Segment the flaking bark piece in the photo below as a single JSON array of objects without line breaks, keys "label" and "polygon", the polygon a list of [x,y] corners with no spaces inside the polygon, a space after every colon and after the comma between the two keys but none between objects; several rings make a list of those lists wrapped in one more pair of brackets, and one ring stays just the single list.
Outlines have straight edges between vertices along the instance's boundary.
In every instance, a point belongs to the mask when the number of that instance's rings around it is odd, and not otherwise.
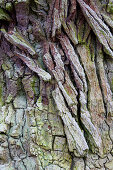
[{"label": "flaking bark piece", "polygon": [[[62,61],[61,56],[56,47],[54,43],[50,43],[46,42],[45,44],[44,42],[44,49],[45,53],[43,57],[44,62],[47,67],[49,70],[54,76],[57,82],[62,81],[60,82],[64,82],[64,73],[65,69],[64,68],[64,63]],[[49,49],[50,48],[51,53],[50,55]]]},{"label": "flaking bark piece", "polygon": [[[59,87],[62,92],[62,94],[63,94],[66,101],[68,105],[73,112],[74,115],[77,116],[77,108],[76,93],[77,93],[76,90],[73,90],[72,87],[71,81],[69,81],[69,76],[66,82],[65,83],[65,88],[62,83],[64,82],[64,75],[62,71],[62,70],[58,70],[60,71],[53,69],[55,68],[51,67],[53,65],[52,60],[52,59],[49,53],[46,53],[44,56],[44,61],[46,65],[50,72],[52,72],[52,73],[54,76],[57,82]],[[69,96],[68,93],[71,91],[72,92]],[[59,72],[61,71],[61,73]],[[68,84],[69,83],[71,84]]]},{"label": "flaking bark piece", "polygon": [[68,9],[67,0],[60,0],[60,7],[59,12],[60,10],[59,14],[61,22],[65,19],[67,18],[67,13]]},{"label": "flaking bark piece", "polygon": [[64,70],[64,64],[61,58],[61,56],[56,47],[54,43],[50,43],[50,47],[52,55],[54,59],[54,61],[56,64],[55,63],[56,67],[57,67],[62,70]]},{"label": "flaking bark piece", "polygon": [[[77,83],[78,85],[78,87],[82,88],[81,86],[81,82],[82,82],[84,89],[85,93],[87,90],[87,85],[84,71],[79,61],[77,54],[76,54],[74,49],[69,40],[67,37],[68,36],[61,35],[63,36],[59,36],[60,42],[65,53],[71,64],[73,69],[72,68],[73,73],[76,72],[76,75],[74,74],[75,78],[75,82],[77,78],[78,77],[76,77],[77,75],[79,78]],[[80,78],[80,82],[79,80]]]},{"label": "flaking bark piece", "polygon": [[80,91],[84,91],[83,84],[82,80],[80,78],[77,73],[73,67],[72,63],[71,66],[71,68],[73,73],[74,79],[76,86]]},{"label": "flaking bark piece", "polygon": [[88,85],[88,101],[91,101],[87,103],[89,104],[88,105],[91,115],[92,119],[95,124],[98,124],[101,119],[99,116],[100,115],[104,115],[105,112],[103,100],[101,90],[99,84],[98,77],[97,77],[95,64],[91,59],[90,47],[85,45],[80,45],[77,47],[77,51],[79,54],[84,67],[85,72],[87,77]]},{"label": "flaking bark piece", "polygon": [[[102,146],[102,142],[101,137],[98,130],[97,129],[91,120],[91,117],[87,108],[87,103],[86,98],[83,92],[81,90],[80,92],[80,97],[81,113],[81,118],[80,116],[81,121],[84,126],[86,131],[87,131],[88,138],[90,139],[90,143],[93,147],[93,144],[97,149],[98,147],[98,151],[100,150]],[[96,150],[95,151],[96,153]]]},{"label": "flaking bark piece", "polygon": [[53,61],[49,52],[47,53],[45,53],[43,57],[43,60],[45,64],[51,73],[53,71],[55,66],[54,65]]},{"label": "flaking bark piece", "polygon": [[45,40],[46,38],[46,36],[42,25],[40,21],[41,20],[39,20],[35,17],[37,16],[31,15],[30,14],[29,19],[33,26],[33,34],[36,40],[41,41]]},{"label": "flaking bark piece", "polygon": [[89,4],[88,4],[93,11],[95,11],[95,12],[98,16],[98,17],[102,19],[102,17],[100,13],[99,6],[98,8],[99,4],[97,0],[92,0],[94,1],[90,0]]},{"label": "flaking bark piece", "polygon": [[[61,59],[61,56],[58,51],[55,45],[56,44],[51,43],[50,46],[52,57],[51,56],[49,52],[49,48],[46,43],[45,46],[46,44],[46,50],[45,48],[46,54],[43,56],[44,60],[44,61],[47,67],[54,76],[63,95],[68,105],[73,112],[74,115],[77,116],[77,98],[76,100],[77,93],[71,82],[71,81],[68,75],[65,71],[64,69],[64,65]],[[65,84],[64,81],[64,76],[65,78]],[[54,59],[54,64],[53,62]]]},{"label": "flaking bark piece", "polygon": [[45,81],[47,81],[51,80],[51,75],[39,67],[37,63],[32,59],[24,54],[22,54],[16,50],[15,53],[15,55],[19,57],[33,72],[37,73],[39,77]]},{"label": "flaking bark piece", "polygon": [[15,2],[15,6],[16,16],[18,27],[19,27],[23,30],[27,30],[28,23],[29,21],[29,16],[28,18],[29,14],[29,0],[25,0],[27,1],[23,0],[25,1]]},{"label": "flaking bark piece", "polygon": [[29,3],[30,0],[16,0],[15,4],[16,3],[17,4],[21,2]]},{"label": "flaking bark piece", "polygon": [[77,34],[77,30],[76,26],[73,21],[67,21],[69,22],[63,21],[62,24],[65,31],[71,40],[74,44],[75,45],[79,44],[78,43]]},{"label": "flaking bark piece", "polygon": [[103,65],[104,61],[103,62],[104,57],[102,51],[101,45],[97,40],[97,52],[96,50],[97,54],[97,63],[96,61],[98,72],[99,72],[100,82],[102,90],[104,102],[107,107],[106,108],[107,115],[105,116],[112,116],[113,114],[113,104],[112,93],[107,79],[105,74],[104,63]]},{"label": "flaking bark piece", "polygon": [[[67,93],[66,95],[68,96],[68,99],[70,97],[72,101],[69,105],[69,102],[66,100],[67,101],[68,105],[72,111],[75,116],[76,121],[78,121],[77,112],[77,104],[78,104],[77,100],[77,96],[78,94],[70,79],[69,75],[65,72],[65,81],[63,85],[62,84],[64,91],[65,89],[64,93]],[[62,90],[62,87],[58,86],[60,87],[60,90]],[[61,92],[63,93],[63,91]],[[64,98],[66,99],[66,97]],[[64,94],[63,95],[65,96]]]},{"label": "flaking bark piece", "polygon": [[61,82],[58,82],[59,89],[60,89],[63,95],[63,98],[64,96],[66,103],[67,101],[68,106],[76,117],[76,120],[78,120],[77,117],[77,109],[76,100],[74,100],[76,101],[72,100],[72,96],[71,95],[69,96],[67,91],[66,90],[68,89],[65,89]]},{"label": "flaking bark piece", "polygon": [[103,16],[103,17],[106,23],[113,29],[113,20],[107,13],[107,11],[105,14],[105,11],[100,14]]},{"label": "flaking bark piece", "polygon": [[28,41],[26,41],[22,35],[18,33],[18,32],[15,28],[14,30],[10,32],[6,32],[6,30],[5,29],[1,29],[1,31],[4,35],[4,36],[7,40],[8,41],[12,44],[18,47],[18,48],[31,54],[32,56],[36,54],[35,50],[33,48]]},{"label": "flaking bark piece", "polygon": [[51,0],[53,1],[50,3],[50,8],[49,12],[47,16],[46,23],[46,33],[48,37],[50,37],[52,28],[52,21],[53,23],[52,19],[53,11],[55,0]]},{"label": "flaking bark piece", "polygon": [[69,147],[70,152],[74,152],[75,156],[84,156],[89,148],[88,147],[87,143],[82,132],[74,118],[72,116],[65,104],[64,99],[61,93],[59,88],[57,87],[53,92],[52,94],[56,104],[59,111],[59,115],[60,115],[63,121],[64,125],[65,132],[66,134]]},{"label": "flaking bark piece", "polygon": [[113,46],[113,37],[108,27],[98,16],[83,0],[77,0],[80,5],[80,6],[85,17],[90,26],[98,38],[98,39],[100,42],[104,47],[105,52],[113,58],[113,50],[112,52]]},{"label": "flaking bark piece", "polygon": [[52,33],[52,37],[55,37],[56,31],[57,30],[59,30],[61,26],[61,23],[59,13],[59,0],[56,0],[55,2],[53,14],[53,20]]},{"label": "flaking bark piece", "polygon": [[67,19],[70,20],[74,20],[75,19],[76,11],[76,0],[70,0],[71,5],[70,9],[70,13]]},{"label": "flaking bark piece", "polygon": [[51,53],[52,54],[55,65],[55,71],[56,75],[55,73],[54,75],[57,80],[57,82],[60,81],[64,82],[64,75],[65,77],[64,73],[65,69],[64,68],[64,64],[61,58],[61,56],[56,47],[54,43],[50,43],[50,47]]}]

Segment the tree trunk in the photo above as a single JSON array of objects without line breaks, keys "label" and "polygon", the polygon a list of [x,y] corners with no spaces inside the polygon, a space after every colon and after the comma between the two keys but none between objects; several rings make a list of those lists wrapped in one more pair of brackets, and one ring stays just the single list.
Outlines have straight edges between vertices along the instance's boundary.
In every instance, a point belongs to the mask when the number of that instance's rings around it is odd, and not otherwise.
[{"label": "tree trunk", "polygon": [[112,96],[113,90],[113,0],[103,0],[99,1],[91,0],[17,0],[1,0],[0,3],[0,170],[77,170],[96,170],[113,169],[113,100]]}]

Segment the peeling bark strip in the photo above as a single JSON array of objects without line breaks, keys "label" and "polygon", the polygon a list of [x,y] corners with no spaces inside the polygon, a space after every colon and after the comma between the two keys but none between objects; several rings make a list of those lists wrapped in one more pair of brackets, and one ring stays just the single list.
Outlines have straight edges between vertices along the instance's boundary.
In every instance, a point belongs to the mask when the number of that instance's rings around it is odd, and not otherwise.
[{"label": "peeling bark strip", "polygon": [[100,85],[102,90],[103,100],[105,104],[106,113],[107,115],[105,116],[109,116],[111,115],[112,117],[113,111],[113,106],[112,93],[110,87],[108,83],[108,81],[106,77],[103,63],[104,56],[103,55],[102,48],[99,42],[97,40],[97,59],[96,57],[97,62],[96,65],[97,63],[98,73],[99,71]]},{"label": "peeling bark strip", "polygon": [[74,20],[75,19],[76,11],[76,0],[70,0],[71,5],[70,9],[69,13],[70,12],[69,16],[68,16],[67,20]]},{"label": "peeling bark strip", "polygon": [[67,18],[67,10],[68,12],[67,0],[60,0],[60,7],[59,12],[60,10],[59,14],[61,22],[62,21]]},{"label": "peeling bark strip", "polygon": [[64,123],[65,132],[66,134],[69,146],[69,148],[70,152],[74,152],[75,156],[81,156],[85,155],[88,149],[89,149],[86,141],[83,134],[78,125],[74,119],[71,115],[71,114],[66,106],[62,95],[58,87],[53,92],[53,97],[60,112],[59,113]]},{"label": "peeling bark strip", "polygon": [[[31,55],[35,55],[36,53],[35,51],[30,44],[26,41],[25,41],[23,37],[15,31],[16,32],[12,31],[11,33],[8,33],[4,30],[2,30],[3,33],[6,39],[11,43],[16,46],[21,50],[29,52]],[[27,56],[25,55],[27,54],[22,54],[18,52],[15,52],[15,53],[20,59],[24,61],[27,66],[33,71],[37,73],[39,77],[41,77],[44,81],[48,81],[51,80],[51,76],[50,74],[46,72],[38,66],[39,65],[35,63],[33,59]]]},{"label": "peeling bark strip", "polygon": [[[65,73],[64,75],[64,65],[61,59],[61,57],[56,48],[54,44],[50,44],[51,54],[53,55],[54,63],[55,63],[55,67],[51,67],[54,65],[51,57],[49,53],[49,51],[44,55],[44,59],[45,63],[48,68],[53,74],[57,82],[59,87],[62,92],[65,99],[68,105],[75,115],[77,115],[76,97],[76,93],[77,93],[75,89],[74,92],[75,90],[75,95],[74,93],[72,97],[72,94],[68,95],[68,92],[69,94],[72,89],[72,92],[74,88],[70,82],[71,82],[67,74]],[[67,81],[65,83],[65,87],[64,89],[63,83],[64,85],[64,77]],[[70,86],[70,87],[67,86],[71,85]],[[50,64],[51,62],[51,66]]]},{"label": "peeling bark strip", "polygon": [[98,132],[97,128],[95,124],[94,125],[91,119],[91,116],[87,108],[87,105],[86,98],[83,92],[81,90],[80,93],[80,100],[81,110],[81,114],[80,118],[82,123],[83,123],[84,127],[87,132],[86,132],[88,136],[90,139],[89,143],[93,146],[93,144],[95,148],[96,146],[95,153],[97,148],[98,149],[99,153],[102,148],[102,141],[99,131]]},{"label": "peeling bark strip", "polygon": [[23,62],[24,60],[24,62],[32,71],[37,73],[39,77],[43,79],[44,81],[48,81],[51,80],[51,75],[50,74],[46,72],[38,66],[39,65],[35,63],[34,60],[24,54],[20,54],[19,52],[15,51],[15,55],[19,57]]},{"label": "peeling bark strip", "polygon": [[113,28],[113,21],[111,17],[109,17],[109,16],[105,11],[100,14],[103,16],[103,17],[105,21],[108,25],[109,26],[112,28]]},{"label": "peeling bark strip", "polygon": [[17,31],[18,30],[14,30],[8,33],[4,30],[6,29],[1,29],[1,31],[4,35],[4,36],[7,40],[8,41],[22,50],[24,50],[31,54],[31,55],[35,55],[36,53],[32,46],[31,46],[29,42],[25,41],[24,37],[20,35]]},{"label": "peeling bark strip", "polygon": [[78,43],[77,34],[77,30],[76,26],[73,21],[69,21],[67,22],[63,21],[62,24],[65,31],[71,40],[74,44],[75,45],[79,44]]},{"label": "peeling bark strip", "polygon": [[[47,67],[54,76],[57,82],[61,81],[64,82],[64,65],[61,59],[61,56],[56,48],[54,44],[50,43],[52,44],[47,44],[49,45],[47,50],[46,48],[45,50],[46,52],[44,56],[43,57],[45,63]],[[49,46],[51,51],[52,57],[51,56],[49,52]],[[51,58],[53,57],[53,59]]]},{"label": "peeling bark strip", "polygon": [[[78,81],[77,83],[80,88],[81,86],[81,81],[82,81],[84,89],[80,89],[82,90],[86,92],[87,92],[87,85],[85,77],[84,71],[80,63],[77,55],[74,50],[74,49],[69,40],[67,37],[62,35],[62,36],[59,37],[60,41],[61,44],[63,49],[64,49],[65,53],[71,64],[73,68],[73,70],[72,70],[75,77],[75,84],[77,80]],[[76,71],[76,75],[75,73]]]},{"label": "peeling bark strip", "polygon": [[50,37],[51,32],[52,28],[52,23],[53,21],[52,20],[53,10],[55,2],[55,0],[51,0],[53,1],[49,4],[50,6],[49,14],[47,15],[46,28],[47,32],[47,36]]},{"label": "peeling bark strip", "polygon": [[27,2],[21,2],[16,4],[15,2],[15,6],[17,21],[18,25],[22,30],[26,30],[28,25],[29,19],[29,15],[28,17],[29,13],[29,2],[25,3]]},{"label": "peeling bark strip", "polygon": [[[77,48],[77,50],[81,58],[82,62],[83,64],[84,62],[84,68],[88,79],[89,85],[89,97],[88,95],[89,99],[88,98],[89,102],[89,109],[92,116],[92,120],[96,123],[99,121],[99,117],[97,117],[97,113],[98,114],[100,115],[105,114],[104,105],[102,96],[101,91],[99,85],[99,83],[96,72],[96,67],[94,62],[92,61],[91,60],[91,55],[89,51],[89,49],[90,47],[83,45],[79,45]],[[97,92],[98,90],[98,94]]]},{"label": "peeling bark strip", "polygon": [[[55,71],[54,75],[58,83],[58,81],[60,81],[64,82],[64,75],[65,77],[64,72],[65,68],[64,70],[64,64],[61,59],[61,56],[56,48],[54,44],[50,44],[51,54],[52,54],[55,65]],[[55,74],[56,73],[58,74]]]},{"label": "peeling bark strip", "polygon": [[59,13],[59,1],[61,0],[56,0],[55,3],[53,13],[53,20],[52,33],[52,37],[54,37],[57,30],[59,30],[61,26],[60,18]]},{"label": "peeling bark strip", "polygon": [[113,37],[107,25],[105,24],[104,23],[91,8],[82,0],[77,0],[80,5],[80,6],[85,17],[87,21],[98,38],[98,39],[103,46],[104,46],[105,50],[105,52],[111,56],[113,59]]},{"label": "peeling bark strip", "polygon": [[[91,121],[91,118],[86,105],[87,105],[84,93],[82,92],[80,92],[80,96],[81,110],[81,120],[83,124],[87,130],[91,139],[90,140],[97,148],[101,149],[102,144],[101,137],[100,137],[98,132],[97,131],[97,130]],[[76,113],[77,111],[76,102],[73,101],[71,97],[69,96],[67,92],[68,90],[67,88],[66,91],[58,77],[59,76],[58,71],[58,69],[61,71],[62,74],[62,66],[64,70],[64,67],[62,63],[62,60],[61,62],[59,57],[59,62],[58,64],[57,60],[59,56],[57,51],[54,45],[52,44],[50,45],[51,51],[52,55],[53,54],[55,61],[54,60],[56,67],[54,68],[55,70],[56,71],[52,70],[51,70],[56,79],[56,80],[58,83],[59,89],[61,90],[63,97],[62,96],[62,100],[64,96],[64,98],[66,101],[68,105],[68,106],[72,111],[75,116],[77,115]],[[44,57],[46,60],[46,65],[48,65],[49,67],[50,70],[51,68],[52,67],[47,64],[49,63],[47,59],[47,55],[45,53]],[[58,101],[55,100],[56,103],[59,110],[60,111],[61,111],[58,104]],[[64,107],[61,101],[61,107],[64,108]],[[50,55],[50,53],[48,59],[51,58]],[[62,118],[64,123],[65,120]],[[60,69],[59,67],[60,65],[61,67]],[[67,132],[67,130],[66,131],[68,134],[69,132]],[[56,68],[58,67],[58,68],[57,70]],[[76,100],[76,95],[75,98]],[[49,51],[47,52],[49,53]],[[60,100],[59,98],[58,100]],[[69,129],[67,128],[65,129]],[[59,92],[60,94],[60,91]],[[65,107],[66,109],[66,106]],[[69,134],[68,135],[69,137]]]}]

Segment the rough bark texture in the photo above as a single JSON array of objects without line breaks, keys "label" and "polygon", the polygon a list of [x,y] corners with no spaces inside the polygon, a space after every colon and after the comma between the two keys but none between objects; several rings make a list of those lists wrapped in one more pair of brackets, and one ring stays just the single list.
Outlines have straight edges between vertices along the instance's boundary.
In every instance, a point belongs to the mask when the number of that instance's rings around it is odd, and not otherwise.
[{"label": "rough bark texture", "polygon": [[0,3],[0,170],[82,170],[113,170],[113,77],[113,0],[38,0],[1,0]]}]

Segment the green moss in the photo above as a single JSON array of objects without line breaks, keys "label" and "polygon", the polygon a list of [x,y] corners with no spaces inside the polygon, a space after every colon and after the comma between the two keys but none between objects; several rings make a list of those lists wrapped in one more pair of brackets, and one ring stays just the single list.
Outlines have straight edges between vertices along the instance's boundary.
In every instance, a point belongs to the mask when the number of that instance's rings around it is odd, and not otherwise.
[{"label": "green moss", "polygon": [[82,24],[78,26],[78,39],[79,43],[83,43],[84,42],[83,38],[84,32],[84,24]]},{"label": "green moss", "polygon": [[3,86],[4,85],[0,84],[0,106],[3,106],[4,102],[3,97]]},{"label": "green moss", "polygon": [[2,68],[5,72],[5,70],[9,70],[9,69],[8,65],[4,63],[3,65],[2,63]]},{"label": "green moss", "polygon": [[110,82],[111,85],[111,89],[113,93],[113,78],[112,78],[111,83]]},{"label": "green moss", "polygon": [[87,44],[84,44],[85,47],[87,51],[87,55],[89,60],[88,59],[88,63],[92,65],[92,61],[93,63],[95,59],[95,52],[94,41],[93,41],[91,36],[89,36]]},{"label": "green moss", "polygon": [[113,14],[113,2],[109,2],[108,6],[107,7],[107,12]]},{"label": "green moss", "polygon": [[0,20],[5,20],[10,21],[12,19],[10,17],[4,9],[0,8]]},{"label": "green moss", "polygon": [[10,3],[6,3],[6,10],[10,12],[10,10],[11,12],[13,8],[12,3],[8,2]]},{"label": "green moss", "polygon": [[5,0],[0,0],[0,6],[1,8],[5,8],[5,2],[6,4]]},{"label": "green moss", "polygon": [[2,87],[0,85],[0,105],[2,102]]}]

